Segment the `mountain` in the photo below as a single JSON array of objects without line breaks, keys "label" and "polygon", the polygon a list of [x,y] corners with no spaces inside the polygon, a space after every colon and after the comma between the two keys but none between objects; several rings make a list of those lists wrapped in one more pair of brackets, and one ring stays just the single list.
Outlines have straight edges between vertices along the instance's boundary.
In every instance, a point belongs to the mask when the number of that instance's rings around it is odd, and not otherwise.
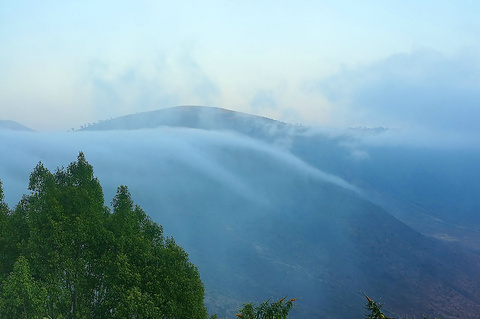
[{"label": "mountain", "polygon": [[[480,190],[480,171],[476,168],[480,160],[480,151],[478,147],[458,149],[412,144],[398,144],[398,136],[393,132],[385,128],[354,128],[347,130],[338,130],[314,128],[284,123],[261,117],[214,107],[188,106],[180,106],[160,110],[129,115],[95,124],[84,128],[89,131],[100,130],[129,130],[164,127],[175,127],[192,128],[218,132],[233,132],[257,139],[282,147],[305,162],[321,170],[340,177],[346,181],[361,188],[365,196],[414,229],[426,235],[455,243],[480,252],[480,201],[478,197]],[[415,141],[422,137],[413,135],[407,138]]]},{"label": "mountain", "polygon": [[[39,134],[8,134],[0,132],[0,173],[7,200],[12,207],[27,188],[29,174],[39,159],[52,170],[73,160],[81,149],[86,155],[103,186],[107,203],[113,197],[116,187],[123,184],[129,186],[133,199],[187,251],[193,263],[198,266],[206,289],[206,304],[211,313],[232,317],[242,302],[287,296],[300,298],[297,309],[291,312],[292,318],[344,318],[359,317],[363,314],[364,293],[385,303],[387,313],[399,316],[424,314],[446,318],[476,318],[480,310],[480,276],[478,269],[480,258],[475,249],[438,235],[439,227],[427,232],[410,216],[421,212],[430,218],[435,217],[427,205],[433,196],[436,178],[469,181],[459,172],[443,178],[434,168],[445,169],[442,160],[431,166],[430,175],[408,174],[426,166],[428,156],[405,147],[369,147],[357,143],[358,134],[383,134],[382,131],[339,134],[286,124],[267,119],[215,108],[181,107],[124,117],[96,124],[83,131]],[[426,191],[412,194],[402,188],[421,182]],[[476,202],[467,195],[458,207],[474,207]],[[399,220],[396,216],[409,220],[416,228]],[[447,167],[457,167],[452,159]],[[439,199],[447,204],[452,200]]]},{"label": "mountain", "polygon": [[399,135],[404,132],[389,131],[379,132],[352,130],[348,132],[305,134],[293,138],[289,151],[311,165],[338,176],[362,189],[365,196],[411,227],[425,235],[465,247],[480,252],[480,199],[478,195],[480,191],[480,171],[477,167],[480,160],[480,149],[478,145],[466,146],[447,145],[435,138],[430,144],[415,144],[423,137],[411,133],[406,137],[407,142],[399,141]]},{"label": "mountain", "polygon": [[33,131],[33,130],[16,122],[8,120],[0,120],[0,130],[5,130],[24,131]]},{"label": "mountain", "polygon": [[289,125],[265,117],[255,116],[247,114],[214,107],[192,106],[179,106],[177,107],[167,108],[154,111],[132,114],[86,126],[81,130],[129,130],[164,127],[182,127],[208,130],[223,131],[233,131],[253,137],[258,138],[268,138],[286,129]]}]

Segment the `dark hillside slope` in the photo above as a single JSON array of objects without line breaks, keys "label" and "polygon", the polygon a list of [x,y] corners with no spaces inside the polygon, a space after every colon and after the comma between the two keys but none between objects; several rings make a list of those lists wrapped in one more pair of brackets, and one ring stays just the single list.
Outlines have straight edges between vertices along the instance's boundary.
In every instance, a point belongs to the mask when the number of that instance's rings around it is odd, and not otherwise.
[{"label": "dark hillside slope", "polygon": [[475,251],[480,253],[480,182],[480,171],[477,166],[480,161],[480,147],[450,146],[439,146],[402,144],[398,142],[400,132],[370,132],[366,130],[353,130],[341,134],[331,135],[318,133],[298,135],[292,139],[290,151],[303,160],[311,165],[338,176],[362,189],[369,199],[373,201],[411,227],[425,235]]},{"label": "dark hillside slope", "polygon": [[13,121],[9,120],[0,120],[0,130],[22,131],[33,131],[33,130],[23,125]]},{"label": "dark hillside slope", "polygon": [[189,106],[181,106],[130,115],[102,122],[90,126],[85,130],[115,130],[166,127],[179,127],[194,128],[220,132],[228,131],[238,133],[282,147],[316,168],[340,177],[362,189],[369,198],[408,225],[423,234],[480,252],[480,198],[478,194],[480,190],[480,172],[477,168],[480,157],[480,147],[446,147],[441,140],[430,141],[437,146],[426,144],[417,144],[422,137],[409,132],[397,132],[382,128],[373,129],[361,128],[346,130],[336,130],[305,127],[278,122],[270,119],[213,107]]},{"label": "dark hillside slope", "polygon": [[[480,279],[477,273],[478,256],[455,251],[449,246],[423,236],[409,228],[378,207],[360,198],[352,192],[294,169],[263,153],[252,150],[233,150],[223,146],[220,150],[230,155],[216,155],[215,161],[237,176],[246,176],[245,184],[255,190],[255,195],[232,191],[208,176],[202,176],[181,165],[170,167],[175,178],[168,178],[169,197],[164,191],[148,193],[139,185],[141,201],[152,206],[148,211],[163,212],[158,217],[173,233],[182,235],[182,242],[188,249],[192,258],[199,266],[207,288],[209,310],[230,315],[234,310],[234,303],[229,310],[223,310],[228,300],[260,300],[283,293],[293,297],[302,296],[301,306],[293,318],[340,318],[353,317],[362,311],[364,291],[387,302],[387,308],[398,315],[426,313],[452,319],[458,314],[463,318],[474,318],[480,309],[478,291]],[[165,173],[158,172],[157,179],[165,178]]]},{"label": "dark hillside slope", "polygon": [[440,241],[429,238],[413,230],[379,207],[366,200],[349,184],[310,165],[283,148],[239,134],[218,130],[164,127],[152,129],[76,132],[48,134],[0,134],[0,177],[3,181],[7,201],[11,203],[20,199],[22,194],[9,192],[11,184],[17,190],[21,179],[25,192],[29,173],[39,160],[51,169],[70,161],[82,150],[93,167],[102,184],[107,200],[112,198],[116,187],[121,184],[128,185],[134,200],[152,216],[189,254],[193,263],[198,266],[205,285],[207,296],[206,305],[211,313],[232,317],[236,308],[243,302],[285,296],[301,298],[298,308],[292,312],[292,318],[356,318],[362,316],[364,300],[363,292],[386,303],[386,310],[401,316],[407,313],[418,316],[422,313],[443,318],[477,318],[480,311],[480,292],[479,257]]},{"label": "dark hillside slope", "polygon": [[215,107],[193,106],[178,106],[158,110],[128,115],[93,124],[82,129],[87,131],[106,130],[129,130],[164,127],[181,127],[201,129],[221,131],[232,131],[241,133],[256,138],[267,139],[285,130],[289,125],[268,118],[237,112]]}]

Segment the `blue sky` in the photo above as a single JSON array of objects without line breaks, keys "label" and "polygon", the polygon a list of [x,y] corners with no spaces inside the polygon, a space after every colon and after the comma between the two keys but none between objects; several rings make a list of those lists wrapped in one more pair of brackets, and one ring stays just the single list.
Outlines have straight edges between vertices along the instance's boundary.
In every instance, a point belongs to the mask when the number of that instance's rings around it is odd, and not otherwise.
[{"label": "blue sky", "polygon": [[418,128],[480,135],[480,41],[479,2],[472,1],[175,1],[7,1],[0,2],[0,119],[14,120],[39,131],[65,130],[103,119],[179,105],[211,105],[269,117],[288,122],[329,126],[386,126],[398,128]]}]

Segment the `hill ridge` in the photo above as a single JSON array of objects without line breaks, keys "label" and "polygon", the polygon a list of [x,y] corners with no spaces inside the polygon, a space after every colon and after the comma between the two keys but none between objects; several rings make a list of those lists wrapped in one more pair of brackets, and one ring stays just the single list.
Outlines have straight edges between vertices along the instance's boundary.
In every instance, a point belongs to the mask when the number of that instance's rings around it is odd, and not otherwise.
[{"label": "hill ridge", "polygon": [[28,131],[33,132],[34,130],[17,122],[10,120],[0,120],[0,130],[4,130],[23,131]]}]

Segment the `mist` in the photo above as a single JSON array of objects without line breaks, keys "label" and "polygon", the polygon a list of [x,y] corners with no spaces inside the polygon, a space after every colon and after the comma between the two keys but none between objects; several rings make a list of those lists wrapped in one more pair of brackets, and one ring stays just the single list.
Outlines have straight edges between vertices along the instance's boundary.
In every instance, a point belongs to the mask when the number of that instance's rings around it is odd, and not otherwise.
[{"label": "mist", "polygon": [[[139,1],[126,3],[109,1],[68,3],[59,1],[28,3],[5,1],[0,5],[0,174],[7,204],[13,209],[28,189],[29,175],[40,160],[51,171],[71,163],[82,150],[102,184],[107,206],[120,185],[128,185],[134,200],[188,252],[194,264],[198,266],[206,288],[206,303],[210,312],[231,318],[242,302],[287,296],[301,297],[302,306],[292,313],[292,318],[353,318],[363,313],[364,291],[385,301],[395,317],[413,316],[477,318],[480,311],[480,198],[480,115],[479,2],[364,2],[312,1],[280,2],[216,1],[211,7],[202,2]],[[193,105],[219,105],[236,111]]]},{"label": "mist", "polygon": [[[251,278],[248,282],[260,276],[271,283],[277,281],[279,275],[268,275],[268,263],[259,268],[245,267],[231,263],[240,261],[231,253],[252,257],[252,253],[271,254],[263,251],[276,220],[284,218],[291,219],[295,214],[296,200],[304,191],[305,185],[330,184],[353,193],[358,191],[355,187],[336,176],[324,172],[304,162],[284,148],[237,133],[186,128],[163,128],[154,129],[49,133],[1,131],[0,160],[0,174],[7,204],[13,208],[27,190],[30,173],[39,161],[52,171],[73,161],[80,151],[84,152],[88,161],[92,164],[103,188],[107,205],[114,195],[118,185],[128,186],[136,203],[146,210],[154,220],[164,226],[166,235],[173,236],[190,254],[193,262],[200,267],[201,274],[207,285],[207,298],[218,297],[219,290],[231,287],[232,283],[228,276],[235,272],[236,278]],[[230,315],[241,304],[240,291],[245,297],[251,288],[249,282],[221,306],[216,305],[212,308]],[[240,240],[234,234],[245,226],[251,229],[241,230],[255,240],[250,242],[244,238]],[[226,278],[217,278],[218,267],[222,268]],[[260,292],[252,292],[251,298],[263,298]],[[292,278],[301,281],[304,288],[310,286],[304,280]],[[302,290],[296,286],[291,293]],[[272,219],[272,225],[263,222]],[[239,280],[232,280],[237,286]]]},{"label": "mist", "polygon": [[418,48],[409,52],[394,54],[370,64],[347,68],[330,77],[318,81],[314,89],[326,95],[330,102],[337,106],[337,118],[352,126],[384,126],[433,134],[473,135],[478,139],[480,132],[476,121],[480,116],[480,110],[477,104],[480,94],[478,87],[479,78],[478,57],[469,50],[465,50],[452,54],[444,54],[435,50],[424,48]]},{"label": "mist", "polygon": [[[476,164],[480,158],[478,148],[449,146],[447,141],[429,145],[425,136],[422,143],[401,131],[382,128],[335,129],[304,127],[214,108],[182,107],[140,114],[97,123],[81,131],[48,133],[0,130],[0,174],[7,204],[13,208],[27,191],[29,175],[39,160],[52,171],[73,161],[80,151],[84,152],[102,185],[107,206],[120,185],[128,185],[134,200],[184,248],[198,267],[206,288],[206,304],[210,312],[230,317],[243,302],[287,295],[302,298],[302,306],[291,318],[330,316],[340,318],[362,313],[363,295],[358,291],[369,291],[389,298],[392,309],[411,312],[428,310],[408,299],[428,300],[429,296],[418,291],[405,297],[397,292],[405,285],[418,285],[426,288],[440,284],[442,293],[450,294],[453,285],[459,289],[465,289],[456,278],[463,275],[475,279],[468,265],[460,269],[444,261],[454,259],[467,265],[474,262],[461,251],[480,251],[479,220],[475,213],[479,207]],[[424,267],[440,267],[437,275],[421,276]],[[397,265],[391,269],[377,266],[385,263]],[[398,276],[399,268],[407,275]],[[478,306],[469,303],[470,310]]]},{"label": "mist", "polygon": [[[1,154],[1,175],[4,182],[7,201],[12,207],[27,190],[29,174],[40,160],[48,168],[53,171],[58,167],[64,166],[76,158],[79,151],[83,151],[96,170],[101,181],[103,175],[112,185],[129,184],[138,180],[145,180],[152,172],[169,175],[170,168],[167,163],[175,163],[215,181],[229,188],[240,196],[250,200],[262,200],[252,190],[250,178],[235,171],[231,161],[225,161],[228,157],[228,153],[255,153],[258,157],[267,159],[296,172],[306,178],[315,178],[336,184],[345,188],[354,190],[355,188],[338,177],[326,173],[309,165],[285,150],[235,133],[217,132],[184,128],[162,128],[151,130],[100,132],[26,133],[22,132],[0,131],[1,138],[3,142],[0,146]],[[23,183],[23,191],[19,189]],[[162,181],[158,183],[161,188]],[[111,181],[113,175],[115,181]]]}]

